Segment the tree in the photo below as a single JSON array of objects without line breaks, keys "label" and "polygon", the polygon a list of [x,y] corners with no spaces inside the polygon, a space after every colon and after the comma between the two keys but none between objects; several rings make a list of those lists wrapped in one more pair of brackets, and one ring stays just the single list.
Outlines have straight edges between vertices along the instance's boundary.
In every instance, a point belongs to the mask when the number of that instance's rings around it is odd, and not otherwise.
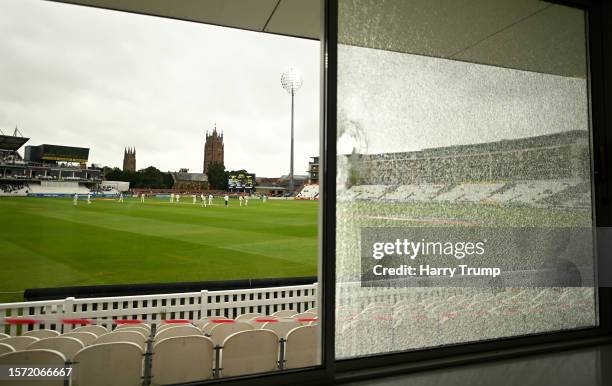
[{"label": "tree", "polygon": [[225,171],[225,166],[221,163],[217,162],[213,162],[208,165],[207,175],[210,186],[212,189],[225,190],[227,189],[227,174]]}]

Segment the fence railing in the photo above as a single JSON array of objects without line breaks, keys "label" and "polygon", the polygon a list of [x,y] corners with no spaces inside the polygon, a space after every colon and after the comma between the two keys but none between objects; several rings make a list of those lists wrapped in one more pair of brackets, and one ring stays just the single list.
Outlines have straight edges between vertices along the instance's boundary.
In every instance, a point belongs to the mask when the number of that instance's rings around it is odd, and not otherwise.
[{"label": "fence railing", "polygon": [[[65,332],[79,326],[69,321],[81,319],[93,319],[98,323],[112,329],[113,319],[133,319],[153,323],[170,319],[182,319],[195,320],[211,316],[224,316],[232,319],[241,314],[255,312],[269,315],[280,310],[291,309],[299,313],[316,306],[317,300],[317,283],[306,285],[233,290],[222,290],[181,293],[95,298],[77,298],[71,297],[60,300],[41,301],[0,304],[0,331],[13,336],[18,335],[27,330],[50,329]],[[6,323],[7,318],[14,321],[19,323]]]}]

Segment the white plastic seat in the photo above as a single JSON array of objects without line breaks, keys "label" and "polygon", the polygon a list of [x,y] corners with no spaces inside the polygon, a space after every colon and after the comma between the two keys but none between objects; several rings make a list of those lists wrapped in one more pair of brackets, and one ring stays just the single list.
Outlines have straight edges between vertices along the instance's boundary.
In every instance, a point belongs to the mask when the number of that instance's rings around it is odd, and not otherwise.
[{"label": "white plastic seat", "polygon": [[144,351],[146,346],[146,338],[140,333],[132,331],[118,331],[114,332],[108,333],[99,337],[94,341],[94,345],[106,343],[129,342],[133,343],[137,345]]},{"label": "white plastic seat", "polygon": [[[29,366],[44,367],[53,367],[62,368],[65,366],[66,358],[59,352],[51,350],[26,350],[22,351],[10,352],[0,356],[0,366],[18,366],[25,367]],[[11,386],[33,385],[41,382],[39,380],[26,380],[20,381],[12,380],[10,383]],[[64,386],[64,380],[60,378],[55,379],[45,379],[44,384],[46,386]]]},{"label": "white plastic seat", "polygon": [[320,356],[318,346],[320,345],[319,332],[319,326],[301,326],[290,331],[287,336],[287,340],[285,348],[285,368],[297,368],[315,366],[320,364]]},{"label": "white plastic seat", "polygon": [[15,349],[11,346],[7,344],[3,343],[0,343],[0,355],[5,354],[11,352],[15,352]]},{"label": "white plastic seat", "polygon": [[278,356],[279,350],[278,337],[272,331],[266,330],[249,330],[236,333],[229,336],[223,343],[223,348],[221,352],[221,376],[226,377],[272,371],[278,369]]},{"label": "white plastic seat", "polygon": [[309,312],[306,312],[302,313],[294,314],[292,317],[295,319],[318,319],[318,314],[316,313]]},{"label": "white plastic seat", "polygon": [[172,337],[160,340],[154,344],[151,369],[152,385],[164,385],[178,383],[199,381],[212,378],[213,374],[213,365],[214,357],[213,342],[209,338],[202,336],[183,336],[179,337]]},{"label": "white plastic seat", "polygon": [[143,354],[141,347],[136,344],[129,342],[119,342],[117,343],[110,343],[96,344],[84,348],[75,355],[72,376],[72,386],[142,386]]},{"label": "white plastic seat", "polygon": [[221,346],[226,338],[235,333],[243,331],[251,330],[254,328],[250,324],[244,323],[234,323],[228,324],[222,323],[215,325],[211,332],[210,337],[213,342],[215,346]]},{"label": "white plastic seat", "polygon": [[292,330],[303,325],[302,323],[295,321],[283,321],[281,322],[268,322],[263,325],[262,329],[273,331],[277,335],[278,339],[286,339],[288,333]]},{"label": "white plastic seat", "polygon": [[131,327],[118,328],[113,331],[114,332],[132,331],[140,333],[143,337],[147,338],[151,335],[151,331],[149,329],[142,327],[135,326],[131,326]]},{"label": "white plastic seat", "polygon": [[31,344],[27,348],[28,350],[39,349],[44,349],[53,350],[59,352],[64,355],[67,360],[72,361],[74,357],[77,352],[85,347],[83,343],[76,338],[72,337],[60,336],[45,338]]},{"label": "white plastic seat", "polygon": [[114,329],[116,330],[128,328],[133,328],[135,327],[147,330],[149,332],[151,331],[151,327],[148,325],[144,323],[140,323],[134,324],[128,323],[130,324],[120,324]]},{"label": "white plastic seat", "polygon": [[280,317],[289,317],[293,316],[296,312],[295,310],[281,310],[273,313],[271,316]]},{"label": "white plastic seat", "polygon": [[2,340],[10,337],[9,335],[4,333],[0,333],[0,340]]},{"label": "white plastic seat", "polygon": [[194,323],[195,326],[201,329],[212,320],[227,320],[228,318],[224,316],[208,316],[210,317],[205,317],[201,318],[195,322]]},{"label": "white plastic seat", "polygon": [[[212,329],[218,325],[221,324],[234,324],[235,322],[234,320],[226,318],[222,318],[224,319],[212,319],[205,324],[201,329],[201,330],[204,334],[209,335],[212,333]],[[216,322],[213,320],[218,320],[227,321],[226,323],[222,323]]]},{"label": "white plastic seat", "polygon": [[264,316],[263,314],[259,313],[246,313],[236,317],[234,320],[238,322],[248,322],[252,319],[257,317],[261,317]]},{"label": "white plastic seat", "polygon": [[193,324],[186,322],[184,323],[165,323],[158,325],[156,330],[156,334],[168,328],[170,328],[182,326],[190,326]]},{"label": "white plastic seat", "polygon": [[98,336],[91,332],[67,332],[60,336],[68,337],[72,337],[77,339],[82,342],[84,346],[88,346],[94,343],[94,342],[98,337]]},{"label": "white plastic seat", "polygon": [[70,332],[89,332],[93,333],[97,336],[99,337],[109,332],[109,331],[106,327],[99,325],[89,325],[85,326],[82,326],[74,329]]},{"label": "white plastic seat", "polygon": [[182,336],[197,335],[203,335],[201,331],[196,327],[192,325],[179,325],[171,328],[167,328],[160,332],[155,335],[155,341],[161,340],[166,338]]},{"label": "white plastic seat", "polygon": [[60,334],[59,332],[52,330],[44,329],[40,329],[42,330],[36,330],[28,331],[22,334],[22,336],[30,336],[35,337],[41,339],[49,338],[59,336]]},{"label": "white plastic seat", "polygon": [[14,337],[10,337],[2,340],[2,343],[7,344],[14,348],[16,352],[17,351],[25,350],[29,345],[39,340],[39,338],[26,336],[18,336]]}]

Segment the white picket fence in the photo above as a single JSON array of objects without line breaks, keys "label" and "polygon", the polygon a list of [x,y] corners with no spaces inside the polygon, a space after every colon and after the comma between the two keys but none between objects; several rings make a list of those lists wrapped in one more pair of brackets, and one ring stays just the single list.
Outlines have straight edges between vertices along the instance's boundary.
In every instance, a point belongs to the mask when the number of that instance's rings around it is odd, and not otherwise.
[{"label": "white picket fence", "polygon": [[[111,328],[114,319],[134,319],[152,323],[170,319],[181,319],[196,320],[209,316],[224,316],[232,319],[241,314],[255,312],[269,315],[279,310],[290,309],[299,313],[317,305],[317,283],[306,285],[236,290],[206,291],[183,293],[79,299],[72,297],[60,300],[41,301],[0,304],[0,331],[13,336],[18,335],[27,330],[42,329],[53,329],[63,333],[79,326],[60,322],[72,319],[95,319],[96,323]],[[34,324],[18,324],[6,323],[6,318],[24,321],[28,319],[38,321]]]}]

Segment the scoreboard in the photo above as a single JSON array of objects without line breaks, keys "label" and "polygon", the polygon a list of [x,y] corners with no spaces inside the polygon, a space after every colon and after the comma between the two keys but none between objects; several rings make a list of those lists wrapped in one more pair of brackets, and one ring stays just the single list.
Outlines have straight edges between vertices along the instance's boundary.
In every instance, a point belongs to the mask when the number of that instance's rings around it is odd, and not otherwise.
[{"label": "scoreboard", "polygon": [[240,189],[253,190],[255,183],[255,174],[247,173],[236,173],[229,175],[228,184],[228,188],[231,190],[235,189],[242,190]]}]

